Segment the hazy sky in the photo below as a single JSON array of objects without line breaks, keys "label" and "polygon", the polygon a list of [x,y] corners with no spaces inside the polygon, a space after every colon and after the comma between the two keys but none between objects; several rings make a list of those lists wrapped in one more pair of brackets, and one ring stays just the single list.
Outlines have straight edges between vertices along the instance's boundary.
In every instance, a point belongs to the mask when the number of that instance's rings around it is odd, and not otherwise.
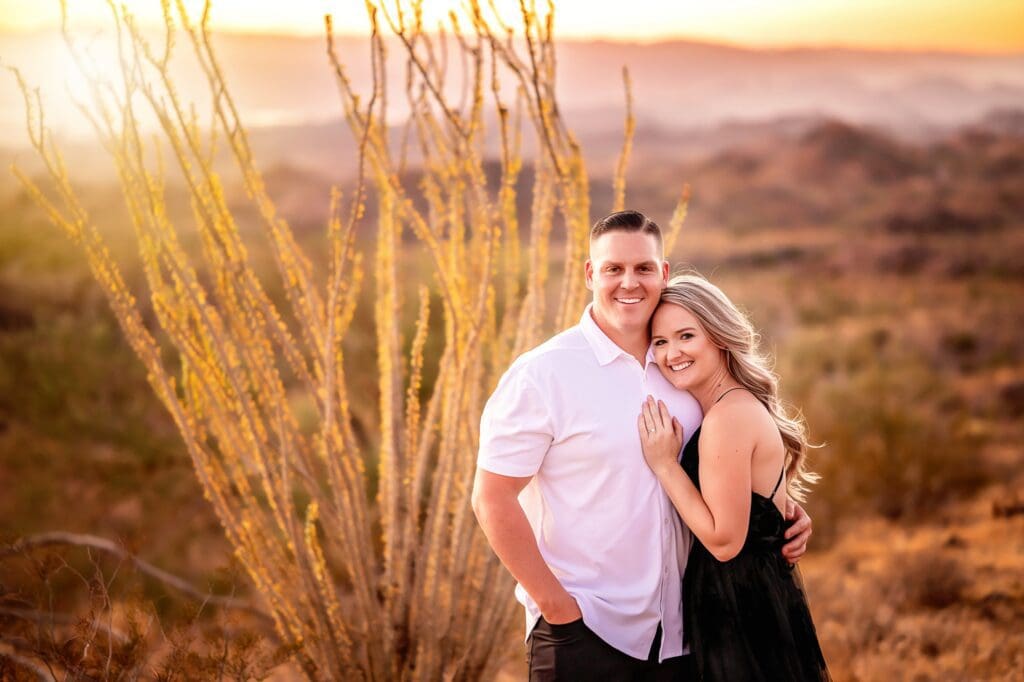
[{"label": "hazy sky", "polygon": [[[1024,51],[1024,0],[717,0],[713,3],[690,0],[556,0],[556,35],[563,37],[595,37],[644,41],[681,37],[763,46],[837,45],[910,49],[931,48],[977,51]],[[221,30],[253,32],[321,34],[324,13],[333,13],[337,32],[363,33],[367,25],[363,0],[214,0],[211,18],[213,26]],[[59,0],[0,0],[0,30],[28,30],[56,25],[59,20]],[[106,23],[110,13],[104,0],[69,0],[70,16],[75,23]],[[146,23],[160,21],[160,0],[117,0]],[[425,0],[425,15],[430,26],[462,3],[454,0]],[[517,0],[495,0],[504,15],[513,20],[518,12]],[[203,0],[185,0],[185,4],[198,15]]]}]

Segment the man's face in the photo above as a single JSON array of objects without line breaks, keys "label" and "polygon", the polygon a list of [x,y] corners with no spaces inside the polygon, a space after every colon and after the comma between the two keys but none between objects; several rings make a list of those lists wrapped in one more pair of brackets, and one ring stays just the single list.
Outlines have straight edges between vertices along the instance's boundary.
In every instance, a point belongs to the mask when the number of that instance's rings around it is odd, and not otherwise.
[{"label": "man's face", "polygon": [[668,280],[669,265],[663,259],[657,239],[652,235],[637,232],[611,231],[600,236],[590,244],[590,258],[586,263],[586,285],[593,293],[593,311],[598,322],[614,331],[621,333],[633,333],[641,328],[646,329],[649,320],[659,301],[660,294]]}]

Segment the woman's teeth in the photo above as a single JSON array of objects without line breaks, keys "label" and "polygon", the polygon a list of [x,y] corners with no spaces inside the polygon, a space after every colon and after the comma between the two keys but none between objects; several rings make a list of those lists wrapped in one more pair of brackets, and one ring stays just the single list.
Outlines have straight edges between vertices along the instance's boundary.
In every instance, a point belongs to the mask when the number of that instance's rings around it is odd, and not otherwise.
[{"label": "woman's teeth", "polygon": [[674,371],[681,371],[690,367],[693,363],[693,361],[689,361],[680,364],[670,365],[670,369]]}]

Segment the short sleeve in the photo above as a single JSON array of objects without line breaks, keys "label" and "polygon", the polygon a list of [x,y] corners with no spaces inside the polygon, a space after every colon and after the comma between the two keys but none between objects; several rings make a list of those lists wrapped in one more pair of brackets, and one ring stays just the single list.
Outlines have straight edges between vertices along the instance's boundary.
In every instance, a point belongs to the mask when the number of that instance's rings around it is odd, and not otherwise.
[{"label": "short sleeve", "polygon": [[534,475],[539,469],[554,437],[551,415],[541,394],[523,366],[514,364],[503,376],[484,408],[480,428],[480,447],[478,455],[478,468],[501,475],[516,477],[528,477]]}]

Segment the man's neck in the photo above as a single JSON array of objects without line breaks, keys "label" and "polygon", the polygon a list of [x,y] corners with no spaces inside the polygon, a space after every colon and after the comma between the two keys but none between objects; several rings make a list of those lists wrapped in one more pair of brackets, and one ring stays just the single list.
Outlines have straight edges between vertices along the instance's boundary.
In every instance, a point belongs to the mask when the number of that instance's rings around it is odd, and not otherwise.
[{"label": "man's neck", "polygon": [[643,366],[646,362],[647,353],[650,343],[650,339],[646,327],[634,330],[624,330],[615,328],[608,324],[595,310],[591,308],[591,316],[598,327],[607,337],[621,349],[633,357]]}]

